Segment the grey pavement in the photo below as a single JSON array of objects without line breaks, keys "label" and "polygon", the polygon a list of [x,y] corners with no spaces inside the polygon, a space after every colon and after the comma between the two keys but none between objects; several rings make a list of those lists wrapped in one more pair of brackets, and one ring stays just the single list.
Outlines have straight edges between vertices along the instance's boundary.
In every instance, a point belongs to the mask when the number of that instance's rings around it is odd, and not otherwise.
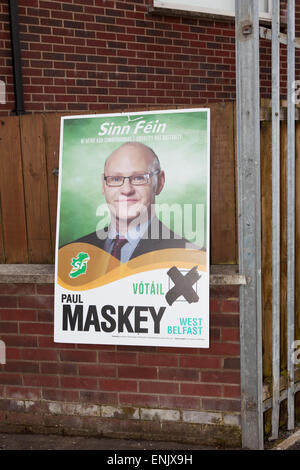
[{"label": "grey pavement", "polygon": [[41,434],[10,434],[0,433],[0,450],[140,450],[138,451],[147,450],[218,450],[218,447],[206,447],[202,445],[177,443],[172,442],[152,441],[141,441],[109,438],[91,437],[69,436]]},{"label": "grey pavement", "polygon": [[[201,451],[222,451],[230,450],[237,451],[242,449],[238,448],[230,449],[226,449],[216,446],[206,446],[199,444],[180,443],[167,441],[154,441],[123,439],[83,436],[73,436],[46,434],[1,433],[0,434],[0,451],[5,450],[69,450],[132,451],[164,451]],[[265,450],[274,450],[279,446],[284,445],[284,450],[300,450],[299,428],[295,433],[292,432],[282,433],[277,442],[270,442],[266,441]]]},{"label": "grey pavement", "polygon": [[287,449],[289,450],[296,450],[300,451],[300,441],[299,441],[292,446]]}]

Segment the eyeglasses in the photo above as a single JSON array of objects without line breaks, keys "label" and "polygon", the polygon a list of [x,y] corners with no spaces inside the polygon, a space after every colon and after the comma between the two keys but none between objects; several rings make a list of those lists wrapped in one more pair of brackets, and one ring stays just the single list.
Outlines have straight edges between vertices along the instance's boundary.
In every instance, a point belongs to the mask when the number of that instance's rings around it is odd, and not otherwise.
[{"label": "eyeglasses", "polygon": [[148,184],[151,177],[155,175],[160,173],[160,170],[156,170],[153,172],[151,172],[144,174],[133,175],[128,177],[122,176],[104,176],[104,179],[106,183],[109,187],[119,187],[123,185],[126,178],[127,179],[128,179],[131,185],[137,186],[142,185]]}]

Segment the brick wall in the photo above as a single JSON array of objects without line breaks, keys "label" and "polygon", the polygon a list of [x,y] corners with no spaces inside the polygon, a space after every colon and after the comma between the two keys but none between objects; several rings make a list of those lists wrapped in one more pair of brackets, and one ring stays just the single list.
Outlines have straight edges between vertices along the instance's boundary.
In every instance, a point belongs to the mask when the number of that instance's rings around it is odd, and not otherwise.
[{"label": "brick wall", "polygon": [[[211,345],[210,350],[53,344],[53,283],[28,282],[0,283],[0,339],[6,343],[7,363],[0,366],[0,429],[8,429],[84,433],[162,438],[183,439],[236,445],[240,438],[240,396],[238,286],[214,286],[211,290]],[[169,16],[152,16],[146,12],[151,0],[67,0],[61,1],[19,0],[19,10],[25,104],[26,112],[71,111],[83,112],[111,109],[201,105],[207,102],[235,100],[235,34],[233,22]],[[8,0],[0,0],[0,79],[6,83],[7,103],[0,105],[0,115],[10,114],[15,107],[8,9]],[[271,45],[269,41],[261,41],[261,96],[269,99],[271,90]],[[282,45],[282,99],[286,94],[286,49]],[[300,5],[297,1],[297,35],[300,36]],[[282,2],[282,20],[286,21],[286,2]],[[296,80],[300,67],[298,51]]]},{"label": "brick wall", "polygon": [[[19,0],[19,10],[25,101],[26,112],[65,111],[95,111],[106,108],[111,110],[139,106],[148,106],[201,105],[206,102],[235,100],[235,36],[234,23],[205,19],[165,16],[154,16],[147,13],[147,7],[152,4],[151,0],[67,0],[63,1],[29,0]],[[0,0],[0,77],[7,85],[7,105],[0,105],[0,114],[6,114],[14,110],[14,97],[8,7],[8,0]],[[270,98],[271,56],[271,45],[269,41],[261,41],[261,85],[262,97]],[[282,97],[285,97],[286,65],[285,47],[283,46]],[[300,31],[300,5],[297,4],[297,30]],[[286,6],[283,1],[282,20],[286,21]],[[299,54],[297,54],[297,66],[299,70]]]},{"label": "brick wall", "polygon": [[147,437],[158,439],[172,439],[184,441],[239,445],[240,433],[239,307],[238,286],[211,286],[211,347],[207,349],[61,344],[53,342],[53,284],[25,283],[0,283],[0,338],[6,344],[6,364],[0,365],[0,430],[24,430],[84,433],[96,433],[108,436]]}]

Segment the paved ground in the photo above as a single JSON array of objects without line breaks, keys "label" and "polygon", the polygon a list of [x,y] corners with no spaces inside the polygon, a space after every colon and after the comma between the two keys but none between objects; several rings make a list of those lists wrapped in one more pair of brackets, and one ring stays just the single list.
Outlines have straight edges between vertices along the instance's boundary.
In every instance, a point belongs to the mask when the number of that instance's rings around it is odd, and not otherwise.
[{"label": "paved ground", "polygon": [[298,441],[298,442],[293,445],[294,446],[289,447],[288,451],[289,450],[296,450],[300,451],[300,441]]},{"label": "paved ground", "polygon": [[[192,444],[177,443],[166,441],[141,441],[121,439],[91,437],[69,436],[38,434],[12,434],[0,433],[0,450],[79,450],[126,451],[152,451],[159,450],[188,451],[211,450],[216,451],[225,450],[221,448]],[[295,433],[290,432],[281,434],[277,442],[266,442],[265,450],[273,450],[278,445],[285,442],[287,438],[293,437]],[[300,450],[300,439],[293,442],[286,450]],[[236,451],[242,449],[227,449]],[[300,428],[298,428],[298,436]]]},{"label": "paved ground", "polygon": [[90,437],[78,437],[54,435],[14,434],[6,434],[2,433],[0,436],[0,450],[217,450],[217,447],[206,447],[198,445],[184,444],[165,442],[142,441],[138,441],[122,439],[114,439]]},{"label": "paved ground", "polygon": [[292,431],[287,431],[280,430],[278,439],[275,441],[266,441],[265,446],[266,450],[280,450],[278,451],[300,450],[300,427],[298,422],[296,428]]}]

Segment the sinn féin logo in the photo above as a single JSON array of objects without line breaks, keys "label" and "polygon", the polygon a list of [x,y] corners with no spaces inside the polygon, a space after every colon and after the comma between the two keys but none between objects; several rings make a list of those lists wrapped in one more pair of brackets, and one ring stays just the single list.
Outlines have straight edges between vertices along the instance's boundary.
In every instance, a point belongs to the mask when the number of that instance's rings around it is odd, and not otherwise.
[{"label": "sinn f\u00e9in logo", "polygon": [[77,258],[72,258],[72,262],[71,263],[72,269],[68,276],[71,278],[75,278],[81,275],[86,273],[87,269],[87,263],[90,259],[89,255],[87,253],[82,252],[78,253]]}]

